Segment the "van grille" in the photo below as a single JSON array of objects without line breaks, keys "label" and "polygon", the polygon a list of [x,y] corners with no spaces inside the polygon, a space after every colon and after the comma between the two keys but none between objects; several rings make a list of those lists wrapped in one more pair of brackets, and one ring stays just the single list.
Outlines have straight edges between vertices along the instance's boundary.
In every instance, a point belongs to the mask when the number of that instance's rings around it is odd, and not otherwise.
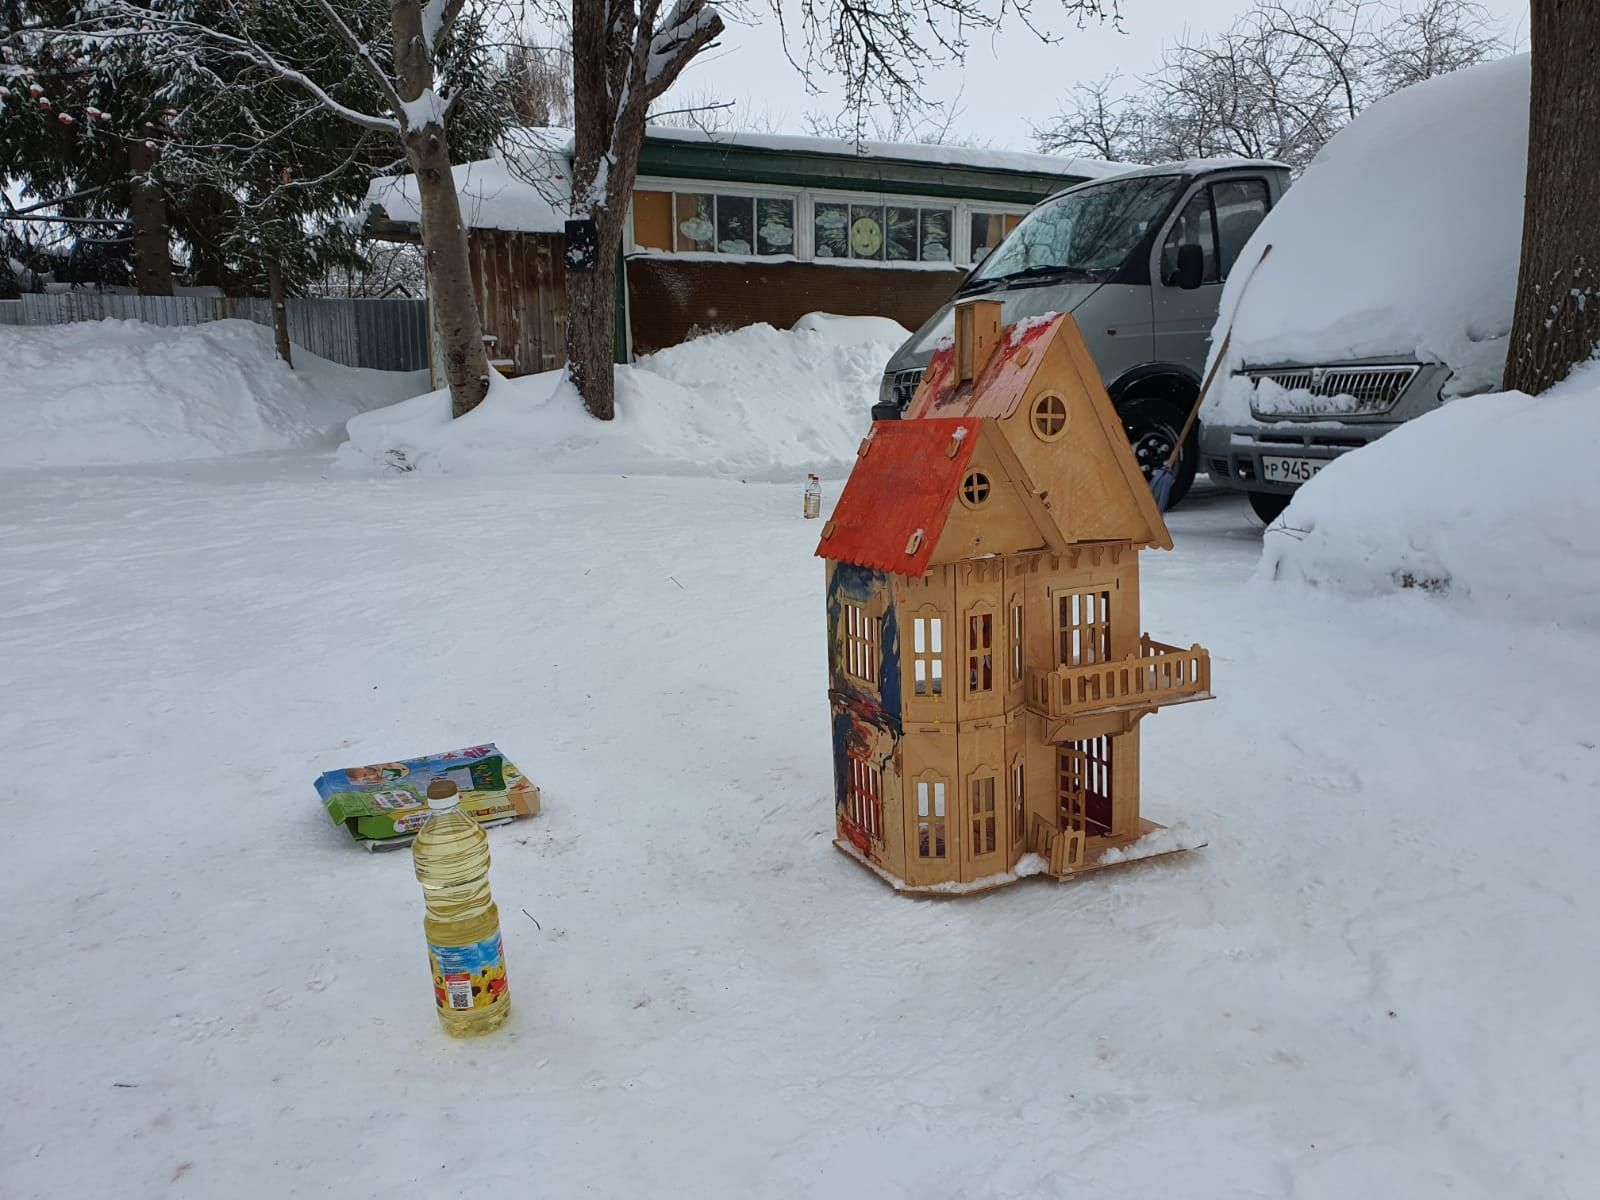
[{"label": "van grille", "polygon": [[[1272,369],[1245,372],[1256,386],[1251,405],[1253,414],[1259,418],[1286,419],[1381,415],[1392,409],[1420,369],[1417,364],[1378,367],[1323,367]],[[1262,396],[1258,385],[1263,380],[1270,380],[1293,395]]]},{"label": "van grille", "polygon": [[894,401],[902,408],[908,406],[924,374],[924,368],[897,371],[893,376],[892,391]]}]

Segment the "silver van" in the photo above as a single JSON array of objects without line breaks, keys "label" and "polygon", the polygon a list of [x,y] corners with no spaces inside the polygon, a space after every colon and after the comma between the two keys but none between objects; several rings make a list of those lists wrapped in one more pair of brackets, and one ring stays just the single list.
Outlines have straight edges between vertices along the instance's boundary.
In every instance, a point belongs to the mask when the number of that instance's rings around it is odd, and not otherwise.
[{"label": "silver van", "polygon": [[[1278,162],[1229,159],[1202,160],[1141,168],[1073,187],[1043,201],[968,275],[949,302],[931,317],[889,361],[874,419],[896,419],[908,404],[940,339],[952,334],[954,303],[980,295],[1002,299],[1004,323],[1053,312],[1074,314],[1147,477],[1167,457],[1198,393],[1224,280],[1248,239],[1289,185],[1289,168]],[[1199,459],[1197,430],[1185,443],[1172,496],[1173,504],[1190,488]]]}]

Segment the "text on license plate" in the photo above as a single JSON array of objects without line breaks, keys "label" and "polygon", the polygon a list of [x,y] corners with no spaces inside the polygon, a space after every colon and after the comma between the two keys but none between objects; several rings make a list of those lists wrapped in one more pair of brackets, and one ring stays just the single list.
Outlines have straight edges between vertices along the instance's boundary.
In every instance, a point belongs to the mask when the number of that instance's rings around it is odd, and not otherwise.
[{"label": "text on license plate", "polygon": [[1284,483],[1304,483],[1322,470],[1327,464],[1327,460],[1266,456],[1262,457],[1263,476],[1266,481]]}]

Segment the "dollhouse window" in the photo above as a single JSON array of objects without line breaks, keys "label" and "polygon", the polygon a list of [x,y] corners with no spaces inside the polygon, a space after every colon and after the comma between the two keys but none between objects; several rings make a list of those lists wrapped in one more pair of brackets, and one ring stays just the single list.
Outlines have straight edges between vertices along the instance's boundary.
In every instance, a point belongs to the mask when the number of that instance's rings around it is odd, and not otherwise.
[{"label": "dollhouse window", "polygon": [[846,602],[843,606],[844,637],[843,642],[845,673],[859,682],[870,685],[876,684],[878,676],[879,619],[869,615],[862,605]]},{"label": "dollhouse window", "polygon": [[989,476],[981,471],[971,471],[964,478],[960,491],[962,502],[969,508],[977,508],[983,505],[989,497],[992,487]]},{"label": "dollhouse window", "polygon": [[975,693],[992,691],[993,685],[993,614],[984,612],[969,616],[968,657],[968,690]]},{"label": "dollhouse window", "polygon": [[977,855],[993,853],[997,847],[996,780],[992,775],[972,780],[971,788],[972,854]]},{"label": "dollhouse window", "polygon": [[1035,401],[1032,411],[1032,427],[1035,433],[1041,440],[1052,441],[1058,438],[1064,433],[1067,422],[1067,408],[1063,398],[1054,394],[1044,394]]},{"label": "dollhouse window", "polygon": [[915,696],[935,698],[943,696],[942,617],[915,617],[912,623],[913,639],[913,682]]},{"label": "dollhouse window", "polygon": [[1011,607],[1010,620],[1010,660],[1011,680],[1014,684],[1022,681],[1024,672],[1024,611],[1021,602],[1014,600]]},{"label": "dollhouse window", "polygon": [[1072,666],[1107,662],[1111,659],[1110,640],[1110,592],[1107,588],[1060,593],[1057,597],[1057,620],[1059,661],[1061,665]]},{"label": "dollhouse window", "polygon": [[1023,760],[1019,757],[1012,764],[1010,773],[1011,805],[1013,844],[1022,841],[1025,831],[1025,781]]},{"label": "dollhouse window", "polygon": [[1110,737],[1102,737],[1068,743],[1058,750],[1058,786],[1062,829],[1082,828],[1090,836],[1110,834],[1112,824],[1112,754]]},{"label": "dollhouse window", "polygon": [[918,841],[918,857],[922,859],[944,859],[947,855],[946,826],[946,784],[937,780],[922,780],[917,783]]},{"label": "dollhouse window", "polygon": [[881,798],[882,790],[881,771],[867,762],[852,755],[850,759],[850,776],[847,800],[847,813],[851,821],[874,841],[882,840]]}]

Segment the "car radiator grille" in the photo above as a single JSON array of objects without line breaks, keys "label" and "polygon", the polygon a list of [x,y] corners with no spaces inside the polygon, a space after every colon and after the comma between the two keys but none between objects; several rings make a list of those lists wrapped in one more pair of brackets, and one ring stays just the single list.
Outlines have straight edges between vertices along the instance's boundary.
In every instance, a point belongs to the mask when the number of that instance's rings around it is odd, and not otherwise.
[{"label": "car radiator grille", "polygon": [[1392,409],[1420,369],[1417,364],[1377,367],[1345,367],[1273,369],[1246,372],[1254,385],[1268,379],[1290,393],[1309,393],[1309,401],[1302,395],[1291,401],[1275,394],[1269,399],[1256,387],[1251,406],[1254,416],[1281,419],[1380,415]]},{"label": "car radiator grille", "polygon": [[895,401],[902,409],[909,404],[924,374],[924,369],[919,368],[899,371],[893,375],[892,392]]}]

